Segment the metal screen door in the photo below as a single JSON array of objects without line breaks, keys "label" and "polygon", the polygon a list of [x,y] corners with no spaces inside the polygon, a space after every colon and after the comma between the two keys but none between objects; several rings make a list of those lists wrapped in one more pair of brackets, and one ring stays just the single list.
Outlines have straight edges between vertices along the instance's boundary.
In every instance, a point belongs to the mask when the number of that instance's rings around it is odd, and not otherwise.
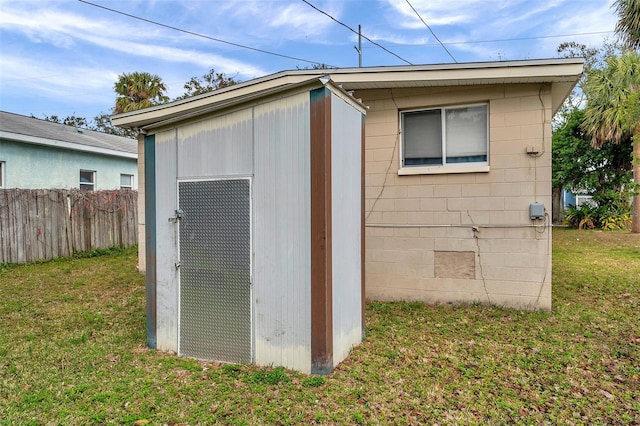
[{"label": "metal screen door", "polygon": [[250,281],[251,231],[251,199],[249,179],[178,182],[179,208],[182,212],[179,231],[180,257],[180,317],[179,346],[180,354],[200,359],[233,362],[251,362],[251,285]]}]

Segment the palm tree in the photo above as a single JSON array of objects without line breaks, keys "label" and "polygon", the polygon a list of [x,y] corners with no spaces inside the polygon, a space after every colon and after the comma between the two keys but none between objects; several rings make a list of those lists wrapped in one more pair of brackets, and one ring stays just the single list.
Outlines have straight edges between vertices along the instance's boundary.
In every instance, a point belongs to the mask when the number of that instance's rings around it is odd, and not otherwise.
[{"label": "palm tree", "polygon": [[618,21],[615,29],[617,34],[623,39],[627,47],[631,49],[636,49],[640,48],[640,0],[616,0],[613,5],[615,8],[618,15]]},{"label": "palm tree", "polygon": [[129,74],[125,73],[119,76],[118,80],[114,85],[114,89],[117,95],[114,111],[115,114],[137,110],[163,103],[168,102],[169,98],[165,94],[166,86],[160,77],[157,75],[144,72],[134,72]]},{"label": "palm tree", "polygon": [[[593,146],[600,146],[605,143],[618,143],[628,141],[633,142],[634,170],[634,180],[636,184],[640,184],[640,53],[633,51],[628,51],[619,56],[608,57],[605,68],[593,70],[588,77],[585,89],[587,102],[583,127],[592,138]],[[633,201],[632,232],[640,233],[640,195],[635,195]]]}]

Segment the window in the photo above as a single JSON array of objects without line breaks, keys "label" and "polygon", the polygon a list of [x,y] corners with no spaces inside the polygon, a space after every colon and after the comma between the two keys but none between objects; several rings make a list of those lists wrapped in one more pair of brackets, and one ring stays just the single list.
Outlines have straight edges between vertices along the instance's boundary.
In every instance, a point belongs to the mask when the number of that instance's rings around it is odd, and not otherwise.
[{"label": "window", "polygon": [[4,161],[0,161],[0,188],[5,188],[5,163]]},{"label": "window", "polygon": [[95,171],[80,170],[80,189],[85,190],[93,191],[95,188]]},{"label": "window", "polygon": [[575,198],[575,207],[581,208],[580,207],[584,205],[585,205],[589,207],[597,207],[597,203],[594,201],[592,196],[590,195],[576,195]]},{"label": "window", "polygon": [[133,187],[133,175],[125,174],[121,174],[120,177],[120,188],[123,189],[132,189]]},{"label": "window", "polygon": [[405,111],[400,114],[402,134],[402,161],[400,174],[451,172],[456,171],[488,171],[488,106],[484,104]]}]

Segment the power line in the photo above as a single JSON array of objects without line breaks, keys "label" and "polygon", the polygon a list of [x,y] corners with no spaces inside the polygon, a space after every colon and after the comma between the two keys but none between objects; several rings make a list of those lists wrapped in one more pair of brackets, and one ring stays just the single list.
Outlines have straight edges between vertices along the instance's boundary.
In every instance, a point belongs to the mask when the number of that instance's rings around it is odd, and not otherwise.
[{"label": "power line", "polygon": [[443,43],[437,36],[435,33],[422,17],[419,13],[409,1],[410,0],[406,0],[406,2],[422,22],[429,30],[438,42],[453,60],[456,64],[458,62],[455,58]]},{"label": "power line", "polygon": [[412,63],[386,48],[367,37],[340,21],[335,18],[326,12],[320,9],[312,4],[306,0],[301,0],[305,3],[317,11],[328,17],[335,22],[342,26],[346,28],[355,34],[361,35],[361,37],[390,54],[394,56],[404,62],[410,65],[414,65]]},{"label": "power line", "polygon": [[516,38],[502,39],[487,40],[467,41],[449,42],[435,43],[427,43],[412,45],[415,46],[441,46],[442,44],[447,45],[475,44],[486,43],[504,42],[521,41],[542,39],[557,38],[580,36],[596,35],[603,34],[609,34],[614,33],[613,29],[612,31],[604,31],[594,32],[578,33],[558,35],[538,36]]},{"label": "power line", "polygon": [[337,68],[337,67],[319,62],[272,52],[220,39],[209,36],[169,25],[134,15],[110,8],[84,0],[78,0],[79,2],[99,8],[131,18],[152,24],[170,29],[198,37],[241,48],[261,53],[279,57],[308,63],[318,65],[325,65],[331,67]]},{"label": "power line", "polygon": [[[439,43],[446,45],[471,44],[499,42],[520,41],[540,39],[556,38],[567,37],[580,36],[593,35],[613,33],[615,31],[598,31],[600,32],[595,32],[579,33],[559,35],[537,36],[516,38],[502,39],[487,40],[471,41],[447,42]],[[440,44],[434,43],[423,44],[426,45],[431,45],[435,46]]]}]

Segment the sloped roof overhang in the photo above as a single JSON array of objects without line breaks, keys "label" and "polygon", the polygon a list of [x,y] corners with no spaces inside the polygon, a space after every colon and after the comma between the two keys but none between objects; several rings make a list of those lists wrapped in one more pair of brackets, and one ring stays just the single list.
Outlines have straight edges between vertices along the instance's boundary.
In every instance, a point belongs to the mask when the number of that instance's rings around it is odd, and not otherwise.
[{"label": "sloped roof overhang", "polygon": [[157,126],[159,122],[175,121],[185,117],[191,117],[309,84],[317,84],[320,77],[325,76],[345,91],[352,91],[376,89],[482,85],[546,83],[551,85],[552,103],[553,113],[557,111],[582,75],[584,62],[583,58],[562,58],[557,59],[422,65],[332,69],[316,70],[294,70],[275,73],[222,89],[185,99],[141,110],[116,115],[112,117],[113,124],[122,127],[143,129]]}]

